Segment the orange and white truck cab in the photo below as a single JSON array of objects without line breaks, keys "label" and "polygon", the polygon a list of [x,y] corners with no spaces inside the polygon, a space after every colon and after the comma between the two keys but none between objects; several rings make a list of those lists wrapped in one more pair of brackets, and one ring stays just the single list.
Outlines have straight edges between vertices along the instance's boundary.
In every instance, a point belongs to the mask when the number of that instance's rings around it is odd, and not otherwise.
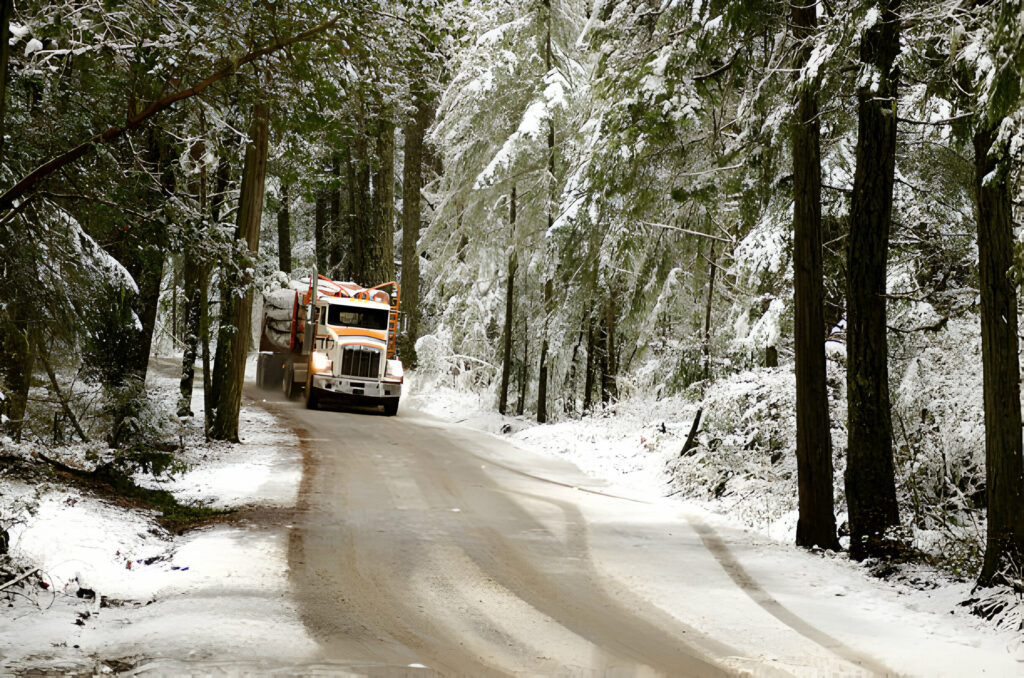
[{"label": "orange and white truck cab", "polygon": [[404,377],[402,364],[397,355],[397,341],[400,289],[397,283],[391,282],[371,288],[364,288],[354,283],[332,281],[324,276],[310,276],[306,292],[295,292],[287,342],[270,343],[269,318],[265,316],[257,378],[261,386],[271,387],[280,379],[285,394],[290,398],[303,387],[307,408],[316,409],[326,396],[344,403],[366,406],[383,406],[385,415],[392,416],[397,413]]},{"label": "orange and white truck cab", "polygon": [[315,303],[316,332],[310,357],[310,375],[307,385],[307,405],[314,408],[321,395],[329,393],[360,404],[383,405],[386,415],[397,412],[404,374],[401,361],[394,355],[394,343],[390,328],[393,308],[390,301],[384,302],[371,295],[350,297],[323,297]]}]

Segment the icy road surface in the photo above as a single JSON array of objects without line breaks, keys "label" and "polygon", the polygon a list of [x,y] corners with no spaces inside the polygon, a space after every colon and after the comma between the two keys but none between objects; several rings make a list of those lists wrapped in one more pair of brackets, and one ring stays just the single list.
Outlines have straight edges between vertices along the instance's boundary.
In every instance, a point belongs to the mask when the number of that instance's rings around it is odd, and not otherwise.
[{"label": "icy road surface", "polygon": [[654,504],[617,493],[565,462],[525,451],[491,435],[447,424],[404,408],[395,419],[367,412],[309,411],[270,395],[266,407],[295,428],[304,444],[304,467],[296,523],[289,542],[289,566],[300,617],[321,648],[312,663],[384,676],[401,667],[415,674],[624,676],[809,675],[1012,675],[1021,667],[1007,654],[955,634],[890,597],[848,589],[849,578],[829,582],[826,559],[774,545],[751,545],[749,536],[669,503]]}]

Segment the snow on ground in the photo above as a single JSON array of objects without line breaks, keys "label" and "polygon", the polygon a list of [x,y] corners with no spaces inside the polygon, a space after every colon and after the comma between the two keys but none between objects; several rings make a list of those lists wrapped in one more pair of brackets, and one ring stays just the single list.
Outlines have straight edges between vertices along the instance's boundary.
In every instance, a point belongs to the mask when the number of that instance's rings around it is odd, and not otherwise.
[{"label": "snow on ground", "polygon": [[[730,640],[738,647],[775,647],[785,669],[804,676],[827,672],[827,652],[858,653],[868,648],[896,673],[932,675],[1024,675],[1024,648],[1018,631],[994,631],[959,604],[970,596],[970,584],[957,583],[922,565],[894,583],[876,580],[842,554],[813,554],[791,547],[793,522],[783,491],[764,489],[792,470],[770,459],[750,462],[764,467],[729,480],[730,494],[720,498],[691,491],[712,476],[696,473],[680,483],[679,452],[696,408],[684,399],[633,397],[593,416],[540,426],[520,418],[499,416],[477,393],[447,387],[422,375],[410,374],[403,408],[417,409],[442,419],[493,433],[520,447],[570,461],[590,476],[613,482],[612,491],[643,500],[645,510],[664,517],[663,525],[653,518],[650,539],[630,551],[612,549],[617,515],[595,516],[593,546],[603,572],[672,614],[707,607],[711,598],[738,585],[765,612],[763,620],[737,619],[726,604],[706,628],[726,635],[742,623],[750,636]],[[105,672],[135,663],[144,649],[147,662],[135,670],[163,673],[186,671],[191,660],[240,664],[273,656],[275,667],[307,663],[316,651],[289,596],[287,527],[268,528],[238,520],[172,537],[144,515],[57,485],[7,482],[0,500],[2,513],[24,518],[10,528],[11,552],[17,561],[39,563],[41,583],[33,583],[34,593],[0,592],[0,601],[8,606],[0,619],[0,673],[24,670]],[[200,501],[215,506],[287,511],[295,502],[302,467],[298,441],[262,409],[243,406],[243,445],[204,444],[193,435],[186,443],[187,469],[158,484],[185,501]],[[734,412],[718,406],[709,426],[722,430],[736,423],[722,453],[744,444],[743,418],[770,417],[779,406],[773,381],[788,378],[781,374],[737,376],[708,401],[740,398],[745,404]],[[682,523],[691,525],[686,538],[703,540],[721,566],[694,573],[687,562],[675,563],[667,528]],[[707,601],[688,600],[663,572],[674,571],[706,582]],[[173,398],[177,380],[154,372],[152,386],[160,398]],[[784,622],[798,633],[775,637],[770,617]],[[718,468],[696,455],[685,462],[694,468]],[[812,657],[799,637],[829,651]],[[201,391],[195,392],[192,409],[201,413]]]},{"label": "snow on ground", "polygon": [[[158,673],[162,662],[215,661],[249,661],[256,657],[272,657],[283,665],[307,660],[317,645],[309,638],[289,593],[287,527],[269,529],[241,518],[172,537],[142,512],[126,509],[55,484],[38,487],[9,482],[0,498],[0,513],[23,516],[10,530],[11,555],[19,562],[37,564],[46,587],[34,582],[35,594],[0,592],[0,602],[8,607],[0,619],[0,673],[31,670],[105,672],[134,663],[142,651]],[[184,458],[188,467],[169,481],[144,483],[168,489],[182,502],[199,501],[218,508],[288,509],[294,505],[301,473],[301,455],[296,438],[262,409],[242,403],[242,445],[202,444],[200,435],[189,438]],[[154,368],[149,386],[158,398],[175,399],[178,380]],[[202,413],[201,384],[193,397],[193,412]]]},{"label": "snow on ground", "polygon": [[[672,563],[672,536],[660,531],[638,547],[645,557],[601,548],[600,520],[593,521],[596,558],[606,572],[670,613],[706,608],[710,601],[693,600],[694,592],[656,574],[670,571],[708,581],[707,595],[718,596],[723,588],[738,585],[771,616],[794,628],[807,640],[843,654],[885,657],[886,664],[877,669],[902,675],[955,676],[972,675],[1024,675],[1024,639],[1019,628],[997,630],[960,604],[971,597],[971,586],[925,565],[904,566],[900,579],[888,582],[874,577],[844,554],[810,553],[792,546],[796,527],[795,478],[795,461],[764,459],[763,468],[730,477],[730,494],[719,499],[714,492],[702,467],[721,470],[723,460],[703,461],[700,454],[680,460],[679,455],[697,407],[683,398],[630,397],[592,416],[539,425],[523,418],[499,416],[478,393],[449,386],[443,378],[408,372],[406,403],[430,415],[498,435],[521,448],[572,462],[589,476],[611,482],[614,494],[633,497],[657,508],[669,526],[685,520],[720,560],[715,572],[693,572],[689,562]],[[781,370],[766,375],[739,374],[714,386],[705,397],[725,420],[707,425],[716,435],[727,429],[736,438],[717,448],[723,455],[744,444],[744,420],[774,416],[791,374]],[[739,647],[776,647],[787,671],[802,675],[833,674],[834,666],[806,653],[807,644],[788,646],[785,637],[759,636],[760,626],[751,619],[737,620],[731,628],[746,627],[751,637],[730,639]],[[729,604],[722,604],[714,619],[705,619],[706,630],[730,635]],[[725,411],[729,399],[741,403],[735,412]]]}]

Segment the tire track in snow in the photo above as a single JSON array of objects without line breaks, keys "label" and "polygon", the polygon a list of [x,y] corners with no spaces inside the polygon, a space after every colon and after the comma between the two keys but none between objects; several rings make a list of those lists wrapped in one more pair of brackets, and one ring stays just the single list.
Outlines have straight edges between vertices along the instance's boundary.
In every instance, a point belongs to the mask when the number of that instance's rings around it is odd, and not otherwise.
[{"label": "tire track in snow", "polygon": [[695,516],[685,517],[700,537],[703,544],[719,563],[735,584],[750,598],[767,612],[784,624],[806,638],[844,660],[854,664],[874,674],[885,676],[899,675],[869,655],[858,651],[822,631],[794,613],[779,602],[758,583],[741,564],[724,541],[711,527]]},{"label": "tire track in snow", "polygon": [[[741,564],[719,535],[708,525],[694,516],[685,517],[697,533],[705,547],[719,563],[733,582],[752,600],[768,613],[791,629],[839,658],[877,675],[894,676],[898,674],[871,656],[854,649],[817,628],[781,604],[758,583]],[[607,498],[644,504],[653,505],[653,502],[608,493],[538,476],[483,457],[471,452],[473,456],[512,473],[539,481]]]}]

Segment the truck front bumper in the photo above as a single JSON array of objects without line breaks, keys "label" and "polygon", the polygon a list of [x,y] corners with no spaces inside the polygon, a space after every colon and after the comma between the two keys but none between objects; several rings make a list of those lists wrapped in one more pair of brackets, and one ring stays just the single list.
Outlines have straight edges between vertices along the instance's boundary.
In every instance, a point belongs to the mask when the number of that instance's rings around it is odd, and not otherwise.
[{"label": "truck front bumper", "polygon": [[374,380],[357,379],[346,377],[337,377],[321,374],[314,374],[312,382],[314,387],[330,393],[357,398],[364,398],[372,400],[379,400],[389,398],[400,398],[402,385],[398,383],[385,382]]}]

